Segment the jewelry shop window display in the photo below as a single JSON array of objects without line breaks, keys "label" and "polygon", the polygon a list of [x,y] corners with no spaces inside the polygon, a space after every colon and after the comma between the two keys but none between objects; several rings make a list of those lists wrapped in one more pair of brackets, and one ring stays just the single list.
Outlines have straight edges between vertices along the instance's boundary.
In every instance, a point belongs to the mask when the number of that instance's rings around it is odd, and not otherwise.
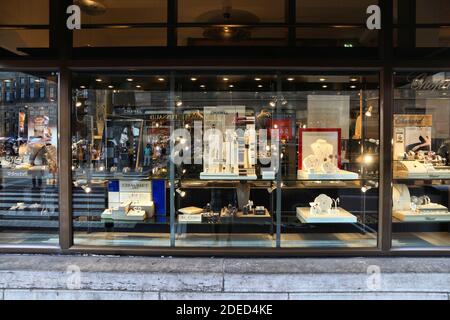
[{"label": "jewelry shop window display", "polygon": [[128,246],[170,246],[170,239],[168,189],[169,138],[171,130],[171,114],[169,109],[168,76],[157,74],[95,73],[74,73],[73,80],[72,149],[74,243],[79,245]]},{"label": "jewelry shop window display", "polygon": [[281,225],[281,247],[347,247],[372,248],[377,246],[379,187],[379,79],[378,73],[331,73],[309,74],[284,74],[282,81],[282,94],[277,103],[279,116],[272,121],[272,127],[280,129],[281,135],[280,158],[282,198]]},{"label": "jewelry shop window display", "polygon": [[450,117],[450,72],[418,72],[410,71],[395,73],[395,87],[393,125],[393,155],[394,183],[392,191],[393,203],[393,232],[392,247],[419,247],[450,246],[449,226],[450,220],[449,204],[450,166],[450,131],[449,127]]},{"label": "jewelry shop window display", "polygon": [[[0,244],[52,245],[58,246],[59,240],[58,236],[59,218],[58,195],[59,191],[57,150],[58,146],[58,75],[54,73],[39,72],[33,73],[9,72],[0,72]],[[40,91],[44,94],[38,96],[29,93]]]},{"label": "jewelry shop window display", "polygon": [[272,75],[238,74],[240,73],[224,74],[216,73],[210,74],[181,74],[176,77],[176,133],[173,137],[175,162],[176,166],[175,181],[176,232],[175,247],[272,247],[276,246],[275,211],[276,195],[273,188],[277,171],[276,161],[271,161],[278,158],[277,133],[268,130],[277,110],[271,106],[273,98],[276,94],[276,77]]}]

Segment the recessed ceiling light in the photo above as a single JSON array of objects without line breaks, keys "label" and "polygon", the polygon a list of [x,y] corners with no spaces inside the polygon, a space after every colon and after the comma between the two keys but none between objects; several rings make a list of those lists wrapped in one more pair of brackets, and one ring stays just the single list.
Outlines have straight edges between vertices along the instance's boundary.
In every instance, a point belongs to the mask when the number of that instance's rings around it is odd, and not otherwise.
[{"label": "recessed ceiling light", "polygon": [[229,78],[225,77],[224,76],[223,81],[227,82],[225,81],[229,81]]},{"label": "recessed ceiling light", "polygon": [[102,79],[98,78],[94,81],[101,83],[100,82],[104,81]]},{"label": "recessed ceiling light", "polygon": [[108,88],[113,89],[114,87],[115,86],[109,85]]},{"label": "recessed ceiling light", "polygon": [[197,78],[193,77],[189,80],[196,82],[195,81],[199,80]]},{"label": "recessed ceiling light", "polygon": [[322,88],[328,88],[328,86],[327,85],[323,85]]},{"label": "recessed ceiling light", "polygon": [[86,89],[86,87],[84,86],[80,86],[80,89]]},{"label": "recessed ceiling light", "polygon": [[356,78],[350,78],[351,83],[352,82],[355,82],[359,80]]},{"label": "recessed ceiling light", "polygon": [[258,85],[258,88],[262,88],[264,86],[262,85]]},{"label": "recessed ceiling light", "polygon": [[137,89],[141,88],[141,85],[136,85],[136,88],[139,88]]},{"label": "recessed ceiling light", "polygon": [[127,78],[126,80],[129,82],[133,82],[135,80],[132,78]]},{"label": "recessed ceiling light", "polygon": [[320,78],[319,81],[321,82],[325,82],[326,80],[326,78]]},{"label": "recessed ceiling light", "polygon": [[40,83],[40,80],[38,79],[33,80],[37,83]]},{"label": "recessed ceiling light", "polygon": [[229,88],[234,88],[234,85],[229,85]]},{"label": "recessed ceiling light", "polygon": [[288,80],[286,81],[290,81],[290,82],[295,80],[295,79],[291,77],[286,79]]},{"label": "recessed ceiling light", "polygon": [[165,79],[161,77],[157,79],[159,80],[158,81],[162,82],[166,80]]},{"label": "recessed ceiling light", "polygon": [[261,81],[262,79],[258,77],[257,77],[253,80],[257,81]]},{"label": "recessed ceiling light", "polygon": [[354,85],[350,86],[351,89],[355,89],[356,87],[357,86]]},{"label": "recessed ceiling light", "polygon": [[200,85],[200,88],[205,88],[207,86],[204,85]]}]

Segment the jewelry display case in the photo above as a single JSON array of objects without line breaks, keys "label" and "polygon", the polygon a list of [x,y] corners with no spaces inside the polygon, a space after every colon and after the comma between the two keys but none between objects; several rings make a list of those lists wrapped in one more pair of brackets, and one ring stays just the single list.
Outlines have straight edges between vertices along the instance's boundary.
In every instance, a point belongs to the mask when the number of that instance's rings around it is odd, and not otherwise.
[{"label": "jewelry display case", "polygon": [[392,227],[393,231],[392,247],[421,247],[448,246],[450,242],[449,226],[450,220],[449,206],[450,192],[450,172],[449,143],[450,101],[447,96],[450,82],[450,75],[445,72],[419,72],[410,71],[395,73],[395,89],[393,117],[393,173],[394,183],[392,191],[393,209]]},{"label": "jewelry display case", "polygon": [[281,156],[281,227],[281,247],[377,247],[379,188],[379,102],[378,77],[374,74],[328,74],[286,74],[283,83],[283,96],[287,103],[279,105],[281,115],[291,119],[293,130],[299,134],[282,139]]},{"label": "jewelry display case", "polygon": [[269,131],[276,110],[268,104],[275,95],[276,79],[274,75],[227,74],[219,75],[203,74],[197,75],[188,74],[176,76],[175,117],[175,130],[176,134],[173,138],[175,154],[175,246],[226,247],[276,247],[276,194],[273,187],[275,183],[277,169],[273,160],[278,156],[278,145],[275,140],[278,134]]}]

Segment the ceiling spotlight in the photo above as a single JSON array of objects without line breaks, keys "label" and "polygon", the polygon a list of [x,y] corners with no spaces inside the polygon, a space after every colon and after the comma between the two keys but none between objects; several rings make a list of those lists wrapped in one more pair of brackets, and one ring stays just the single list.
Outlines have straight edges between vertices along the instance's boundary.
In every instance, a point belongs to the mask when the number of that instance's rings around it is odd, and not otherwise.
[{"label": "ceiling spotlight", "polygon": [[329,87],[327,85],[323,85],[322,88],[324,88],[324,89]]},{"label": "ceiling spotlight", "polygon": [[190,80],[194,82],[198,80],[198,79],[194,77],[193,76]]},{"label": "ceiling spotlight", "polygon": [[351,83],[352,82],[355,82],[359,80],[356,78],[350,78]]},{"label": "ceiling spotlight", "polygon": [[286,81],[290,81],[291,82],[295,80],[296,79],[291,77],[286,79],[288,80]]},{"label": "ceiling spotlight", "polygon": [[264,86],[262,85],[258,85],[258,88],[262,88]]},{"label": "ceiling spotlight", "polygon": [[261,81],[262,79],[258,77],[257,77],[253,80],[257,81]]},{"label": "ceiling spotlight", "polygon": [[91,187],[85,185],[81,187],[85,192],[86,193],[91,193],[92,190]]},{"label": "ceiling spotlight", "polygon": [[229,82],[229,78],[225,77],[224,76],[223,81],[227,82],[228,80]]},{"label": "ceiling spotlight", "polygon": [[132,78],[127,78],[126,80],[129,82],[133,82],[135,80]]},{"label": "ceiling spotlight", "polygon": [[40,83],[41,82],[40,79],[36,79],[34,80],[36,83]]},{"label": "ceiling spotlight", "polygon": [[357,86],[354,85],[350,86],[351,89],[355,89],[356,87]]},{"label": "ceiling spotlight", "polygon": [[234,85],[229,85],[229,88],[234,88]]},{"label": "ceiling spotlight", "polygon": [[101,83],[100,82],[104,81],[102,79],[98,78],[94,81]]},{"label": "ceiling spotlight", "polygon": [[137,86],[135,87],[139,89],[143,87],[140,85],[136,85]]},{"label": "ceiling spotlight", "polygon": [[319,81],[321,82],[325,82],[326,80],[326,78],[320,78]]},{"label": "ceiling spotlight", "polygon": [[111,85],[108,86],[109,89],[113,89],[115,87]]},{"label": "ceiling spotlight", "polygon": [[163,82],[165,81],[165,79],[161,77],[160,78],[159,76],[158,81]]},{"label": "ceiling spotlight", "polygon": [[84,86],[80,86],[80,89],[86,89],[86,87]]},{"label": "ceiling spotlight", "polygon": [[204,85],[200,85],[201,86],[199,87],[203,89],[207,87]]}]

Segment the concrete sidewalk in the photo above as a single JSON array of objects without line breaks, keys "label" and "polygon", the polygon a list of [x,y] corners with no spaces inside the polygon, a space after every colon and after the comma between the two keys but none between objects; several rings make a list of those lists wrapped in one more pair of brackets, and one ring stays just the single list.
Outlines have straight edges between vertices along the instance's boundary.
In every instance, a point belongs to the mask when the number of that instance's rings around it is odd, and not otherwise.
[{"label": "concrete sidewalk", "polygon": [[152,299],[190,299],[211,300],[215,299],[234,300],[257,299],[261,300],[284,299],[438,299],[448,300],[450,292],[450,258],[334,258],[312,259],[244,259],[202,258],[164,258],[76,256],[14,255],[0,255],[0,299]]}]

